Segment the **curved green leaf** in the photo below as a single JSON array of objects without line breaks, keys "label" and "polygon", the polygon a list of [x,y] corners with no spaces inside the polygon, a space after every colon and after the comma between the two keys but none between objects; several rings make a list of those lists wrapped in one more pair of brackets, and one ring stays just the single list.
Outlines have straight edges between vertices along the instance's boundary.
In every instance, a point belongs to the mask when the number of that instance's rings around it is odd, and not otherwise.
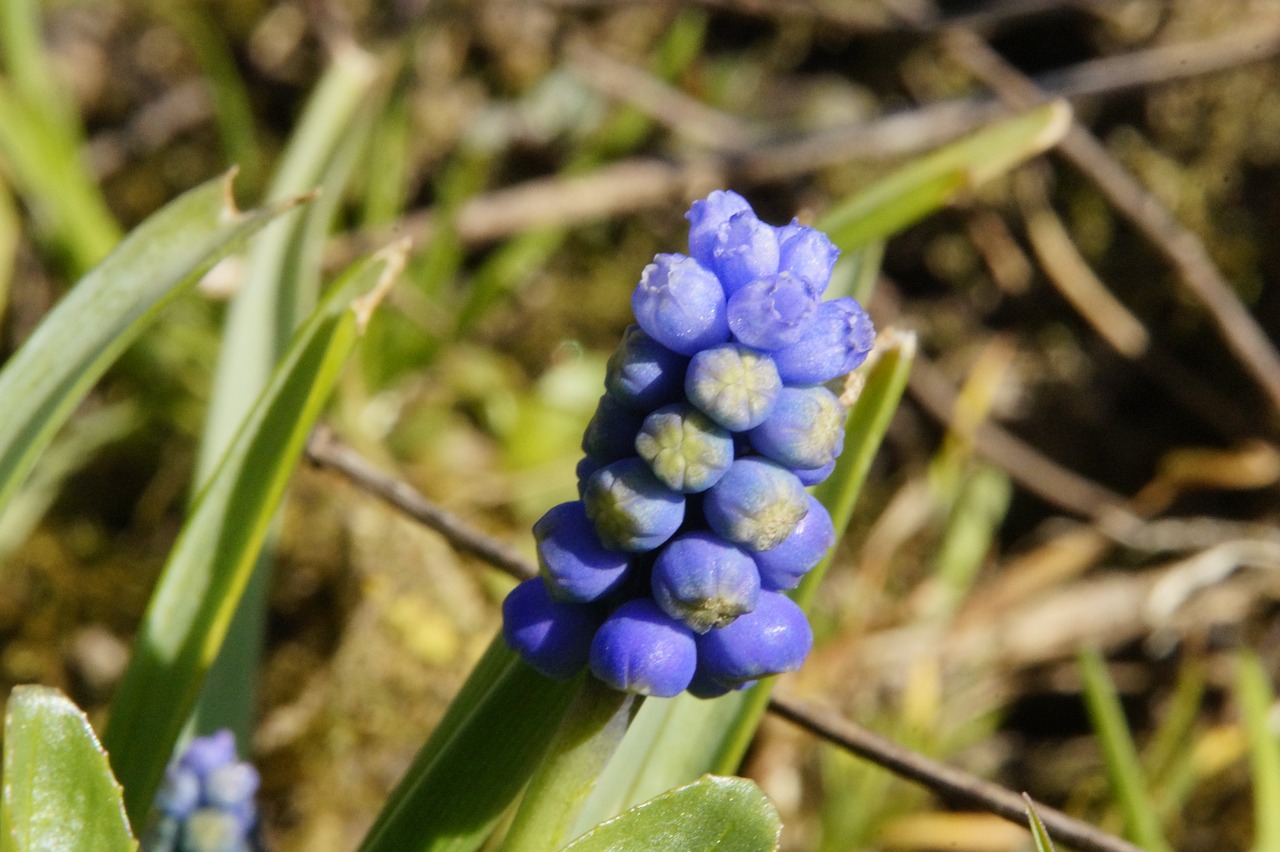
[{"label": "curved green leaf", "polygon": [[851,251],[873,241],[888,237],[943,206],[959,194],[1004,173],[1055,145],[1070,128],[1071,108],[1065,101],[1054,101],[993,125],[909,163],[828,212],[818,224],[844,252]]},{"label": "curved green leaf", "polygon": [[360,852],[404,852],[418,850],[459,852],[476,849],[485,841],[509,805],[518,796],[541,759],[578,686],[578,681],[555,682],[530,669],[498,636],[478,664],[379,815],[361,845]]},{"label": "curved green leaf", "polygon": [[54,434],[97,379],[164,307],[238,243],[274,217],[298,204],[297,198],[241,214],[230,199],[231,174],[184,193],[141,224],[100,264],[86,275],[49,315],[0,372],[0,399],[5,400],[5,416],[0,419],[0,514]]},{"label": "curved green leaf", "polygon": [[1248,651],[1241,654],[1237,663],[1235,692],[1240,706],[1249,747],[1254,806],[1255,835],[1252,848],[1258,852],[1275,852],[1280,849],[1280,772],[1280,745],[1270,718],[1275,699],[1266,670],[1256,652]]},{"label": "curved green leaf", "polygon": [[671,849],[714,850],[721,852],[766,852],[776,849],[782,827],[776,809],[755,783],[746,779],[707,775],[692,784],[664,793],[601,824],[568,845],[564,852],[664,852]]},{"label": "curved green leaf", "polygon": [[351,266],[297,334],[282,361],[196,501],[170,555],[139,630],[130,664],[118,691],[104,738],[117,773],[125,787],[127,811],[136,822],[145,816],[182,727],[192,709],[205,674],[219,648],[271,520],[307,436],[374,306],[403,266],[405,247],[400,245]]},{"label": "curved green leaf", "polygon": [[3,767],[3,799],[0,803],[0,849],[28,852],[56,849],[113,852],[137,849],[121,801],[121,789],[112,775],[107,758],[83,713],[57,689],[40,686],[15,687],[8,702],[5,719]]}]

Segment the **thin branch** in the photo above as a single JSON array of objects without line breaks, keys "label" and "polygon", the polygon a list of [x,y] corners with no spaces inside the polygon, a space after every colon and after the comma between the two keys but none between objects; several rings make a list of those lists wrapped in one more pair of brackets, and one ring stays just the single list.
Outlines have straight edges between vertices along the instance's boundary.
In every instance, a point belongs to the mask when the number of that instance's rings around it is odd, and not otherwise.
[{"label": "thin branch", "polygon": [[[1024,827],[1028,827],[1026,802],[1018,794],[966,772],[912,751],[831,712],[807,705],[775,692],[768,707],[772,712],[814,734],[899,776],[923,785],[948,801],[977,807]],[[1036,808],[1041,820],[1055,840],[1089,852],[1141,852],[1138,847],[1057,810],[1041,805]]]},{"label": "thin branch", "polygon": [[307,458],[314,464],[331,469],[343,475],[359,488],[376,496],[410,518],[439,533],[457,550],[478,557],[520,581],[537,575],[537,568],[513,548],[476,528],[431,501],[406,482],[379,471],[357,452],[337,438],[330,429],[321,426],[313,432],[306,449]]},{"label": "thin branch", "polygon": [[[1111,154],[1101,142],[1079,123],[1074,123],[1057,148],[1063,156],[1094,183],[1111,204],[1137,228],[1168,261],[1190,292],[1197,298],[1227,344],[1268,397],[1275,414],[1280,414],[1280,354],[1237,296],[1229,282],[1213,262],[1200,239],[1186,227]],[[1023,109],[1045,100],[1048,94],[1004,60],[997,52],[972,32],[960,30],[950,32],[945,40],[953,56],[1007,103]]]}]

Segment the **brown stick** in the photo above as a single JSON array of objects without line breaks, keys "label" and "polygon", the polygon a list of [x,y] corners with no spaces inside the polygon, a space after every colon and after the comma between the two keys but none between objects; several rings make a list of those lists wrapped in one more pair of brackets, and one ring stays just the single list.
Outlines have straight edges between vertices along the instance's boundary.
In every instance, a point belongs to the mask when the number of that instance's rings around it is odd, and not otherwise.
[{"label": "brown stick", "polygon": [[374,495],[414,520],[439,533],[459,551],[475,556],[521,581],[537,575],[537,568],[512,547],[477,529],[431,501],[406,482],[379,471],[356,451],[342,442],[327,427],[321,426],[313,432],[306,448],[307,457],[314,464],[332,469],[346,477],[357,487]]},{"label": "brown stick", "polygon": [[[1170,211],[1150,192],[1086,128],[1075,122],[1057,148],[1151,243],[1165,257],[1189,291],[1196,297],[1230,348],[1266,394],[1275,414],[1280,414],[1280,355],[1255,319],[1242,304],[1222,272],[1216,267],[1199,238],[1177,221]],[[1036,84],[1011,66],[983,40],[969,31],[957,30],[947,34],[946,43],[954,57],[1006,102],[1022,109],[1046,100],[1046,94]]]},{"label": "brown stick", "polygon": [[[906,748],[832,712],[814,707],[775,692],[769,703],[769,710],[812,733],[901,777],[925,786],[946,800],[980,808],[1024,827],[1028,826],[1027,804],[1021,796],[1000,786]],[[1088,852],[1140,852],[1139,847],[1055,809],[1040,804],[1035,810],[1053,839]]]}]

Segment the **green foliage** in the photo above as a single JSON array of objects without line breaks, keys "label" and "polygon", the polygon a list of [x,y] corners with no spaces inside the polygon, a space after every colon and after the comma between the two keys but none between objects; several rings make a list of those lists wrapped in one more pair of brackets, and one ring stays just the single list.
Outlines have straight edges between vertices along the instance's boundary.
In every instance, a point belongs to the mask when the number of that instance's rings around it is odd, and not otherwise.
[{"label": "green foliage", "polygon": [[83,713],[57,689],[39,686],[18,686],[10,694],[5,713],[3,767],[3,796],[0,802],[0,849],[4,852],[42,852],[46,850],[83,850],[87,852],[124,852],[138,848],[130,832],[121,799],[121,788],[111,773],[108,760]]},{"label": "green foliage", "polygon": [[782,827],[775,808],[759,788],[750,780],[707,775],[691,784],[665,793],[634,807],[587,832],[566,847],[566,852],[656,852],[673,849],[715,849],[724,852],[766,852],[776,849]]},{"label": "green foliage", "polygon": [[164,569],[139,630],[130,664],[120,685],[104,737],[118,775],[125,785],[127,810],[135,823],[146,816],[172,748],[195,702],[205,674],[225,636],[226,630],[303,444],[369,316],[403,265],[403,246],[359,262],[350,267],[296,335],[276,371],[195,502]]},{"label": "green foliage", "polygon": [[1271,721],[1275,698],[1268,675],[1256,653],[1243,652],[1237,664],[1236,693],[1241,709],[1248,741],[1253,783],[1255,832],[1253,849],[1259,852],[1275,852],[1280,849],[1280,745]]},{"label": "green foliage", "polygon": [[1129,837],[1146,850],[1166,850],[1171,848],[1164,837],[1123,711],[1113,683],[1107,673],[1104,661],[1096,651],[1085,649],[1080,652],[1078,660],[1083,678],[1086,703],[1101,748],[1109,779],[1124,817]]},{"label": "green foliage", "polygon": [[297,204],[296,199],[241,213],[231,204],[230,177],[211,181],[179,197],[138,227],[57,306],[0,372],[0,397],[7,401],[6,417],[0,420],[0,513],[11,499],[54,434],[97,379],[165,306],[194,283],[219,259],[271,219]]}]

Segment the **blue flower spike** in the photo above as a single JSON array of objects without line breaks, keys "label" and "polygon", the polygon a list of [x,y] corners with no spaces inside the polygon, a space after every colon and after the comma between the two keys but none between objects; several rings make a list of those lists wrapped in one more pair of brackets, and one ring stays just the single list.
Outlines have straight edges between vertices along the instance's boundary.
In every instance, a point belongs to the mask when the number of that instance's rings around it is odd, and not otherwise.
[{"label": "blue flower spike", "polygon": [[233,733],[224,729],[205,737],[194,737],[178,759],[167,768],[164,781],[155,801],[159,817],[147,834],[143,847],[151,852],[247,852],[259,848],[257,808],[254,799],[260,784],[259,773],[248,763],[237,760]]},{"label": "blue flower spike", "polygon": [[731,434],[689,403],[677,403],[657,410],[646,418],[635,440],[635,450],[650,466],[656,477],[671,489],[686,493],[701,492],[714,485],[729,468],[734,458],[734,443]]},{"label": "blue flower spike", "polygon": [[704,633],[714,628],[721,628],[755,608],[761,587],[760,573],[750,555],[709,532],[695,532],[676,537],[662,550],[653,567],[652,588],[655,600],[665,613],[681,621],[697,633]]},{"label": "blue flower spike", "polygon": [[[541,576],[516,586],[503,604],[506,643],[545,676],[564,680],[588,667],[594,677],[621,691],[668,698],[685,691],[699,698],[713,698],[800,666],[814,639],[803,612],[787,595],[827,554],[837,538],[830,514],[805,488],[829,477],[843,445],[846,411],[827,384],[860,365],[872,346],[875,331],[863,308],[851,297],[823,301],[839,251],[823,233],[795,222],[776,228],[760,220],[742,195],[717,190],[689,208],[689,254],[659,254],[645,269],[631,299],[636,320],[609,361],[602,398],[583,438],[584,457],[577,467],[579,500],[555,506],[534,526]],[[176,776],[171,786],[175,806],[190,798]]]}]

